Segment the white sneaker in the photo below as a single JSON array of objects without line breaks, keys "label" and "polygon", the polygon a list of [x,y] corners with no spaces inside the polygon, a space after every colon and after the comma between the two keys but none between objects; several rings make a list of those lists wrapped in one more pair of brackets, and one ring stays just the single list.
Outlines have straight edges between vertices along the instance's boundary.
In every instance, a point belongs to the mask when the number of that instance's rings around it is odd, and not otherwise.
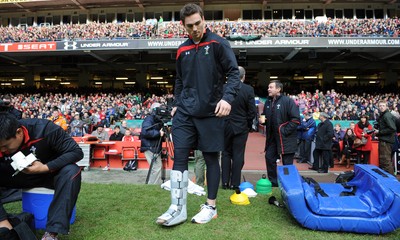
[{"label": "white sneaker", "polygon": [[202,224],[207,223],[213,219],[217,218],[217,210],[216,208],[211,206],[206,203],[204,204],[202,204],[201,207],[200,212],[198,213],[192,218],[191,222],[193,223],[197,223]]},{"label": "white sneaker", "polygon": [[109,171],[110,170],[108,166],[105,167],[101,170],[105,171]]}]

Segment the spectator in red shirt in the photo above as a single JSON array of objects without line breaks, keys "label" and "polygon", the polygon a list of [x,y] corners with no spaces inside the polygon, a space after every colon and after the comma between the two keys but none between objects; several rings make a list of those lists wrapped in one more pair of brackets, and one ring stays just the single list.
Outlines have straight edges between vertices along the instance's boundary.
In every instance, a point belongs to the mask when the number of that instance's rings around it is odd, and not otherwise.
[{"label": "spectator in red shirt", "polygon": [[123,136],[122,141],[129,141],[131,142],[135,141],[134,136],[131,135],[131,130],[127,129],[125,132],[124,137]]},{"label": "spectator in red shirt", "polygon": [[127,120],[131,120],[135,117],[134,116],[130,110],[127,110],[126,114],[125,115],[125,119]]}]

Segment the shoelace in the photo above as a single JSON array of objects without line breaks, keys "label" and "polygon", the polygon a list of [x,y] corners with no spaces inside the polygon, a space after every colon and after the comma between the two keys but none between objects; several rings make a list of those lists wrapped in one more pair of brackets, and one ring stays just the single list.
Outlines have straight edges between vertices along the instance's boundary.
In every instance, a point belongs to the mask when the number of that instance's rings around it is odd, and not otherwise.
[{"label": "shoelace", "polygon": [[[215,210],[212,206],[204,204],[203,205],[202,203],[200,212],[202,213],[201,216],[204,217],[202,216],[207,217],[212,217],[212,214],[213,216]],[[205,209],[205,211],[202,210]]]}]

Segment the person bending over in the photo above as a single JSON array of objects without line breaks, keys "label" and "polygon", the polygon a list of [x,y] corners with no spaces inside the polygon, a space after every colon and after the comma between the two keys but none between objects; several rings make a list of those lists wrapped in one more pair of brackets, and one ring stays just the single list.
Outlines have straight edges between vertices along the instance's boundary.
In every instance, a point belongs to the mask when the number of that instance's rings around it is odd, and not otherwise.
[{"label": "person bending over", "polygon": [[[17,120],[12,114],[6,113],[0,113],[0,152],[0,186],[11,188],[25,188],[44,187],[54,189],[54,197],[49,207],[45,233],[42,239],[50,240],[57,239],[57,234],[68,234],[70,226],[70,219],[80,191],[81,183],[81,170],[75,163],[83,158],[83,154],[82,150],[74,140],[60,127],[48,120],[42,119],[31,119]],[[11,163],[12,161],[11,157],[20,152],[26,156],[33,153],[37,160],[16,175]],[[13,229],[7,218],[7,214],[0,201],[0,228]]]}]

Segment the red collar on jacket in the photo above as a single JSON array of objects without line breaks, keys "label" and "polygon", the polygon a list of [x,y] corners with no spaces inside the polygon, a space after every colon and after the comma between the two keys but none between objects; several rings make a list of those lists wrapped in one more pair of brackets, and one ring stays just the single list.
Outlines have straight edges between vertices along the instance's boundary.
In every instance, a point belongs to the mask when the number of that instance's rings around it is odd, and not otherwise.
[{"label": "red collar on jacket", "polygon": [[27,148],[31,146],[35,143],[42,140],[43,138],[36,139],[32,139],[32,141],[29,135],[29,133],[26,127],[22,126],[21,127],[22,131],[23,129],[24,139],[22,145],[20,147],[21,150]]}]

